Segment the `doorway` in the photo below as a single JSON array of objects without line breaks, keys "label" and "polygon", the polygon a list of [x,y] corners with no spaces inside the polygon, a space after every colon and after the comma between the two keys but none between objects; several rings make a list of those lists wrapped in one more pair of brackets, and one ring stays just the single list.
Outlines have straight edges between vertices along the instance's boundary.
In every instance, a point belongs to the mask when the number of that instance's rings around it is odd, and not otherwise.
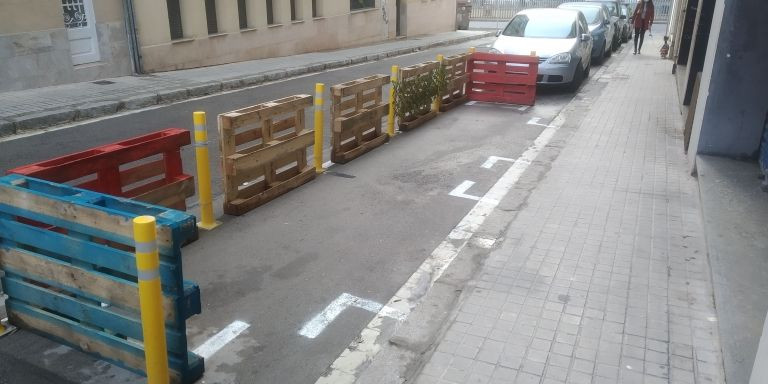
[{"label": "doorway", "polygon": [[98,40],[92,0],[61,0],[63,12],[64,21],[68,36],[73,65],[85,64],[99,61],[100,57]]},{"label": "doorway", "polygon": [[406,36],[406,8],[402,0],[396,0],[396,8],[395,12],[396,16],[396,36]]}]

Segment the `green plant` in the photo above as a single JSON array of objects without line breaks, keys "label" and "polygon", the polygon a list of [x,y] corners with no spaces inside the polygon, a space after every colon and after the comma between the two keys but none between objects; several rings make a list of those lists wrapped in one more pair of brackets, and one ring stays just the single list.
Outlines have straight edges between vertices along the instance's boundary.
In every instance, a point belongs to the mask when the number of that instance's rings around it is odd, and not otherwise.
[{"label": "green plant", "polygon": [[411,121],[422,115],[428,113],[434,100],[439,96],[437,95],[444,93],[447,87],[447,82],[445,78],[445,68],[441,64],[438,68],[429,72],[413,77],[392,83],[395,91],[395,113],[400,121],[404,122]]}]

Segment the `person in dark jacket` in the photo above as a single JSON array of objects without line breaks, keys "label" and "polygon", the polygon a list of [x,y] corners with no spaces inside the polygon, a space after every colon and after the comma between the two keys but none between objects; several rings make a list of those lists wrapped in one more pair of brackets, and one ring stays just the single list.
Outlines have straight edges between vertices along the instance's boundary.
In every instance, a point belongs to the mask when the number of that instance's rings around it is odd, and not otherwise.
[{"label": "person in dark jacket", "polygon": [[[632,18],[635,31],[634,36],[634,47],[635,49],[633,54],[639,54],[643,44],[645,32],[651,28],[654,20],[655,10],[653,0],[638,0],[638,3],[634,10]],[[639,40],[639,46],[638,43],[638,38]]]}]

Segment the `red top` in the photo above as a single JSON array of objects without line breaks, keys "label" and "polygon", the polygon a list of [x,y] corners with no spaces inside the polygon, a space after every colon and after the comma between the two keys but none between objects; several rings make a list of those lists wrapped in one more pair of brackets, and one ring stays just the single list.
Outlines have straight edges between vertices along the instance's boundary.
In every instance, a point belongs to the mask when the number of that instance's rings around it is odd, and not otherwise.
[{"label": "red top", "polygon": [[635,28],[650,29],[650,27],[653,23],[655,12],[654,6],[651,1],[645,2],[641,0],[638,3],[632,15],[633,19],[633,24]]}]

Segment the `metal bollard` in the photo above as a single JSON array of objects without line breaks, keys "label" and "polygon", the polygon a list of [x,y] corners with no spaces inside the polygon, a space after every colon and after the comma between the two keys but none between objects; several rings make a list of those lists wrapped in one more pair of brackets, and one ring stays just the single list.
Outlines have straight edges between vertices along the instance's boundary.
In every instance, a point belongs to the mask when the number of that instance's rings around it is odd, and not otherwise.
[{"label": "metal bollard", "polygon": [[133,221],[136,259],[144,349],[148,384],[169,384],[169,374],[167,348],[162,300],[161,282],[159,268],[159,258],[156,239],[156,219],[151,216],[138,216]]},{"label": "metal bollard", "polygon": [[391,76],[390,83],[391,81],[389,96],[389,108],[387,126],[387,132],[390,137],[393,137],[395,134],[395,92],[394,85],[398,80],[398,76],[399,68],[396,64],[391,67]]},{"label": "metal bollard", "polygon": [[198,227],[207,230],[211,230],[219,226],[221,223],[215,220],[213,209],[211,179],[209,163],[208,135],[207,131],[206,112],[193,112],[195,147],[197,170],[198,189],[201,214],[201,221],[197,223]]},{"label": "metal bollard", "polygon": [[314,145],[313,149],[314,159],[314,165],[317,173],[324,173],[323,162],[323,140],[324,110],[323,112],[324,98],[323,100],[325,85],[322,83],[316,83],[315,87],[314,110]]}]

